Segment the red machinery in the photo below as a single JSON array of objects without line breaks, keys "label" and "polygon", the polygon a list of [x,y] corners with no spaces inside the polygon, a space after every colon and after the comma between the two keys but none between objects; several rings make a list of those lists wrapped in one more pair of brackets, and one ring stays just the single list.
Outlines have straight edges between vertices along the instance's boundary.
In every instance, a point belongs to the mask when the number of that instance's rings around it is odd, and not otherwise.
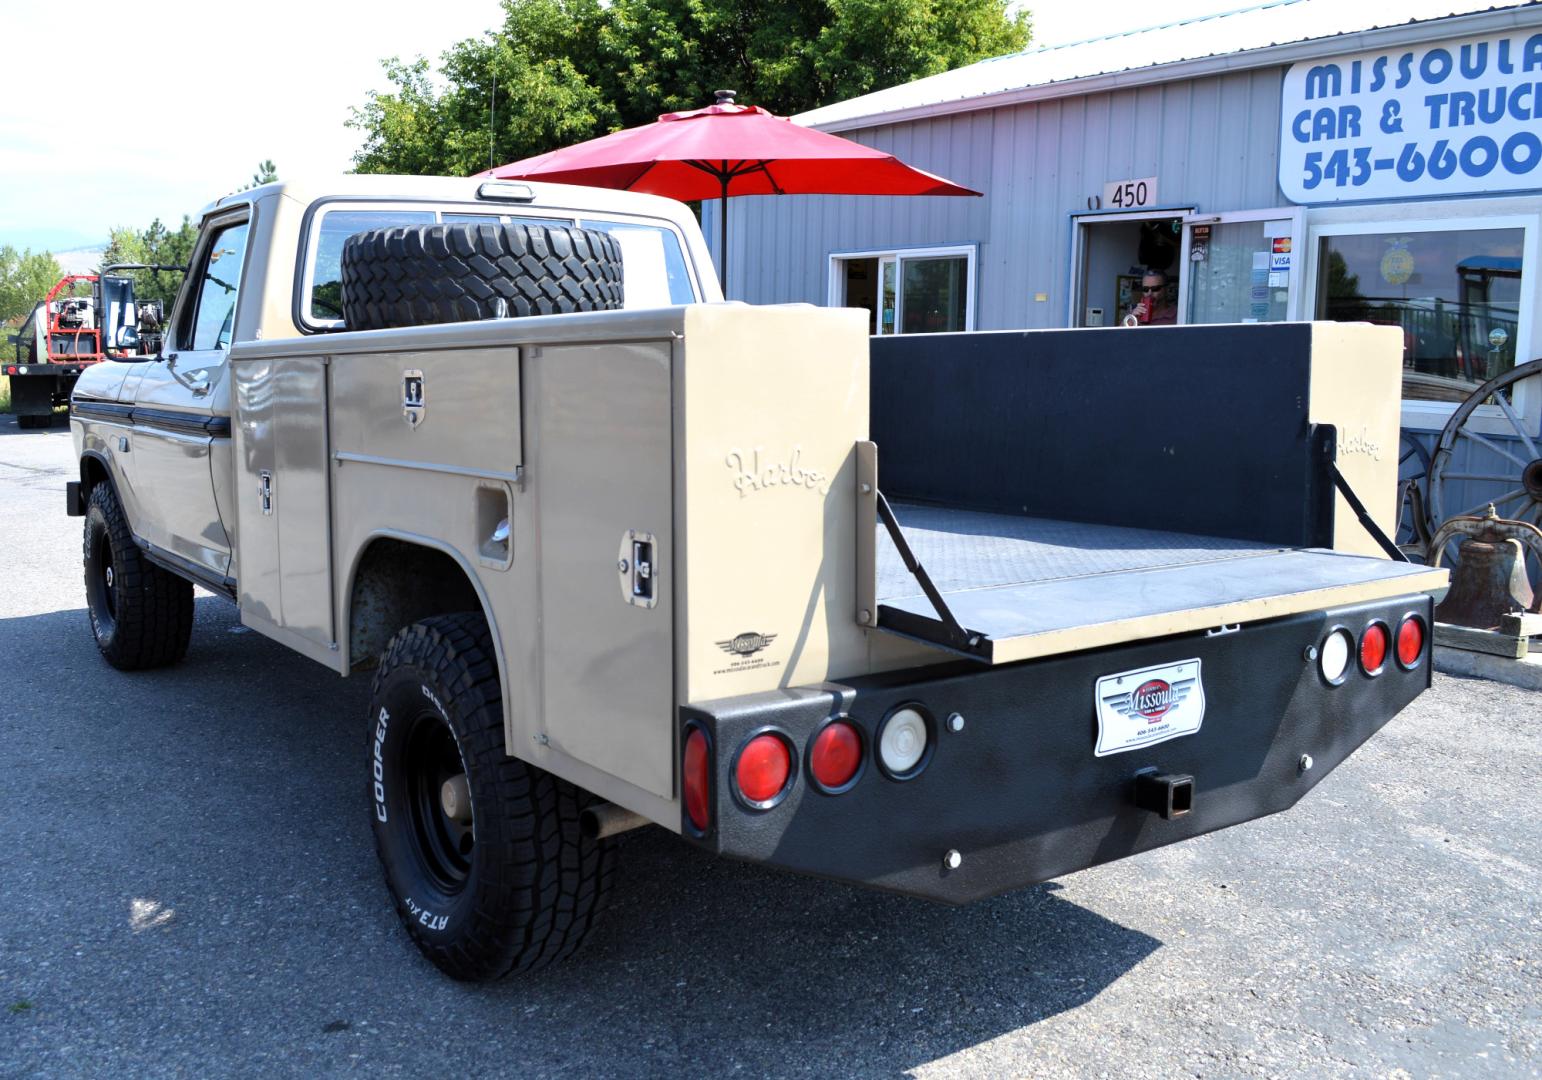
[{"label": "red machinery", "polygon": [[46,361],[82,364],[96,362],[106,358],[101,348],[101,329],[97,323],[96,304],[91,296],[79,297],[72,294],[76,282],[90,282],[94,294],[98,275],[67,275],[53,287],[45,298],[43,311],[47,313],[47,322],[44,331]]},{"label": "red machinery", "polygon": [[[85,368],[106,359],[144,357],[159,352],[165,307],[160,300],[135,300],[132,278],[121,275],[125,271],[182,272],[182,267],[139,264],[120,264],[102,268],[98,274],[74,274],[63,277],[36,306],[8,342],[15,350],[14,359],[0,365],[0,373],[9,377],[12,410],[20,427],[50,427],[57,407],[67,403],[76,379]],[[76,295],[77,285],[90,286],[87,295]]]}]

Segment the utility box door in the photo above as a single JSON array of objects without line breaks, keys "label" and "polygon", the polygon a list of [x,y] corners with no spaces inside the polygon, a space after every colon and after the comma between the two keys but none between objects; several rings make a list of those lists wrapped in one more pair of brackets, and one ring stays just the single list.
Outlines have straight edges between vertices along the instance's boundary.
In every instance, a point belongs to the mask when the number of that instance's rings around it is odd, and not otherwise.
[{"label": "utility box door", "polygon": [[[661,797],[673,795],[673,599],[671,348],[667,342],[531,348],[524,362],[526,456],[539,545],[541,715],[536,723],[554,748]],[[634,539],[649,544],[651,598],[630,595]]]},{"label": "utility box door", "polygon": [[261,358],[235,363],[237,483],[236,496],[240,557],[238,587],[244,622],[288,630],[287,643],[330,665],[335,640],[330,539],[330,476],[326,422],[327,392],[326,362],[319,357]]}]

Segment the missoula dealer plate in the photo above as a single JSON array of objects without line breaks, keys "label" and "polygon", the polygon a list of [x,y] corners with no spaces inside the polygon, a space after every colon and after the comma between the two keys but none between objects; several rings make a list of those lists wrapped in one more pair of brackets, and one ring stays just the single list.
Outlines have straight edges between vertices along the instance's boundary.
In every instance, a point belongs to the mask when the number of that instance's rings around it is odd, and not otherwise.
[{"label": "missoula dealer plate", "polygon": [[1094,756],[1100,757],[1153,745],[1200,731],[1205,708],[1200,659],[1196,658],[1178,662],[1103,676],[1095,684],[1095,704],[1098,720],[1098,735]]}]

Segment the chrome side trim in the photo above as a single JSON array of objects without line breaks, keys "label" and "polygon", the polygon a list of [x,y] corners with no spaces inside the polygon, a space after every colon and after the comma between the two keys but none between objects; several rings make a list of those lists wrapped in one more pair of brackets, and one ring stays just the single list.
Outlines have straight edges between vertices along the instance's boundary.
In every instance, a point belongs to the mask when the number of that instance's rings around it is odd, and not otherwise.
[{"label": "chrome side trim", "polygon": [[483,470],[344,451],[336,451],[332,458],[339,463],[349,462],[424,471],[482,479],[488,479],[518,485],[522,484],[522,468],[516,467],[512,473],[503,471]]}]

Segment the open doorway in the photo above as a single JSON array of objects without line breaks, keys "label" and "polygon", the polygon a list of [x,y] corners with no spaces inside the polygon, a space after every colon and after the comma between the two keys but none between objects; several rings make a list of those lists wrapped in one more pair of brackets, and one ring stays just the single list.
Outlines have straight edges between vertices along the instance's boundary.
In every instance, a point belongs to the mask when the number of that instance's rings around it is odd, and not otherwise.
[{"label": "open doorway", "polygon": [[1157,325],[1181,322],[1178,308],[1182,263],[1183,217],[1179,215],[1150,217],[1116,216],[1082,221],[1080,232],[1080,276],[1075,326],[1116,326],[1132,321],[1137,325]]}]

